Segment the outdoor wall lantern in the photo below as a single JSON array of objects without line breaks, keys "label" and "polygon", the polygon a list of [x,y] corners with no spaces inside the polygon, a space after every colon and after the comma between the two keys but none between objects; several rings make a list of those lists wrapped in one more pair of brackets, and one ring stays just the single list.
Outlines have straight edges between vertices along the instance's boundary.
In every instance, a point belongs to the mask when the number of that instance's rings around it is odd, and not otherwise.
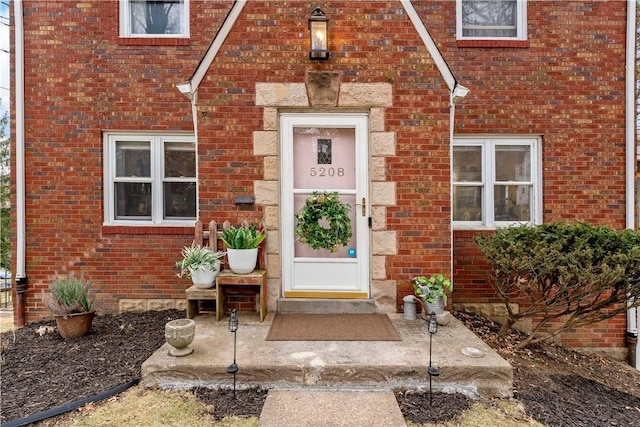
[{"label": "outdoor wall lantern", "polygon": [[327,60],[329,57],[328,42],[328,19],[325,14],[320,8],[316,8],[312,13],[309,19],[310,45],[309,60]]},{"label": "outdoor wall lantern", "polygon": [[431,355],[432,357],[432,341],[433,335],[437,333],[437,320],[436,315],[433,311],[429,317],[429,323],[428,330],[430,335],[429,344],[429,364],[428,368],[429,380],[429,389],[430,405],[432,405],[432,377],[439,375],[439,370],[432,366]]},{"label": "outdoor wall lantern", "polygon": [[233,375],[233,394],[234,400],[236,397],[236,374],[238,371],[238,366],[236,362],[236,334],[238,327],[238,320],[235,308],[233,309],[230,316],[229,323],[228,327],[230,332],[234,333],[234,352],[233,363],[227,368],[227,372]]}]

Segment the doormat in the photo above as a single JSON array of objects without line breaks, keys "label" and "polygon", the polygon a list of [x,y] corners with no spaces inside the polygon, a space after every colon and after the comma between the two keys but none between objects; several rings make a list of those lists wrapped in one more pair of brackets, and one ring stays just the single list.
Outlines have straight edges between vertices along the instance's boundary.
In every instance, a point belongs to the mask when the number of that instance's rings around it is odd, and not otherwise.
[{"label": "doormat", "polygon": [[310,314],[288,313],[277,313],[273,321],[266,339],[268,341],[401,341],[399,334],[386,314]]}]

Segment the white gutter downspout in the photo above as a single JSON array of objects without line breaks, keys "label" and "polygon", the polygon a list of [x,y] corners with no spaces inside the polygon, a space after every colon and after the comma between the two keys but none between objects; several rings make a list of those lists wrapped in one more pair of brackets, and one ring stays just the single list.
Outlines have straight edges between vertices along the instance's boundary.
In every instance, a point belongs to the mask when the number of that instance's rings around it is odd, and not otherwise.
[{"label": "white gutter downspout", "polygon": [[[192,114],[195,142],[196,154],[196,159],[199,159],[198,121],[197,104],[197,90],[193,90],[191,81],[187,81],[176,85],[180,92],[191,101]],[[196,161],[196,175],[197,183],[196,194],[199,194],[199,161]],[[200,220],[199,213],[200,213],[199,206],[199,198],[196,198],[196,221]]]},{"label": "white gutter downspout", "polygon": [[[635,60],[636,48],[635,44],[636,30],[636,0],[627,0],[627,26],[626,49],[626,161],[626,228],[635,230],[635,164],[636,160],[635,131],[636,122],[635,113]],[[627,312],[627,336],[629,347],[629,363],[640,371],[640,343],[638,339],[638,332],[640,328],[640,314],[638,309],[630,308]]]},{"label": "white gutter downspout", "polygon": [[[454,134],[455,108],[456,104],[469,94],[469,89],[455,82],[453,89],[450,94],[450,117],[449,140],[449,153],[450,163],[449,170],[453,171],[453,148]],[[454,232],[453,227],[450,227],[450,259],[453,260],[454,254]],[[450,178],[450,206],[453,206],[453,180]],[[454,278],[454,267],[452,262],[451,264],[450,277]],[[451,217],[451,222],[452,224],[453,217]],[[450,214],[453,215],[453,210]]]},{"label": "white gutter downspout", "polygon": [[24,98],[24,28],[22,0],[13,0],[14,9],[15,41],[15,100],[16,174],[15,178],[16,184],[16,267],[15,278],[16,300],[14,304],[15,314],[15,326],[22,327],[26,322],[26,297],[27,285],[26,266],[26,250],[25,173],[25,149]]}]

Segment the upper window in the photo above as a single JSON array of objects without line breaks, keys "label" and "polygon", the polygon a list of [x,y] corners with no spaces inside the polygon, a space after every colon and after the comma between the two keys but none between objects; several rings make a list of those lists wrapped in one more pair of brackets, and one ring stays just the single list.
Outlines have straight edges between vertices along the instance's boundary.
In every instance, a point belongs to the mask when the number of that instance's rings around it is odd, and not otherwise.
[{"label": "upper window", "polygon": [[457,40],[526,40],[526,0],[457,0]]},{"label": "upper window", "polygon": [[453,170],[452,177],[453,219],[455,227],[493,227],[521,223],[541,223],[541,198],[540,143],[538,138],[489,137],[491,138],[455,138],[453,146]]},{"label": "upper window", "polygon": [[189,0],[120,0],[120,37],[170,37],[174,38],[179,37],[189,37]]},{"label": "upper window", "polygon": [[191,135],[179,134],[178,135],[107,133],[105,137],[105,224],[173,224],[192,223],[196,216],[196,206],[197,192],[195,138]]}]

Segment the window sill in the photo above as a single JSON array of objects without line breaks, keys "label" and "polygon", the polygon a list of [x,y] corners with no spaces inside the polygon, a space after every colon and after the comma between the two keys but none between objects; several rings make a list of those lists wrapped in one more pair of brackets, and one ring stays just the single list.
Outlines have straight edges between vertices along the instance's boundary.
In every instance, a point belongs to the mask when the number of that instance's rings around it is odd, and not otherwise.
[{"label": "window sill", "polygon": [[194,231],[194,226],[169,226],[147,225],[148,226],[140,225],[103,225],[101,230],[103,235],[115,235],[119,234],[134,235],[193,235]]},{"label": "window sill", "polygon": [[527,40],[457,40],[455,45],[459,48],[529,48],[531,43]]},{"label": "window sill", "polygon": [[158,38],[136,37],[118,37],[118,44],[124,46],[187,46],[191,43],[189,38]]}]

